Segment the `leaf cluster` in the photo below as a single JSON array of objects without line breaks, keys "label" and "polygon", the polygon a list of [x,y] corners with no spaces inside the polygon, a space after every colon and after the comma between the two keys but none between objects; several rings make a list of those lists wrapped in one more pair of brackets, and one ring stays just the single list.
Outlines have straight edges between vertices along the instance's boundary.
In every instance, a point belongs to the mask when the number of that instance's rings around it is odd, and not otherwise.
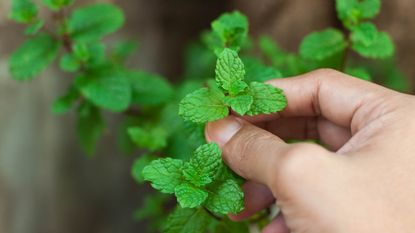
[{"label": "leaf cluster", "polygon": [[229,108],[241,115],[253,115],[273,113],[280,111],[286,107],[286,99],[281,89],[276,88],[268,84],[257,82],[246,83],[244,80],[246,73],[243,62],[239,57],[236,51],[225,48],[219,56],[216,65],[215,74],[216,72],[216,82],[212,81],[208,82],[208,87],[199,89],[187,95],[180,103],[179,113],[185,120],[197,123],[203,123],[220,119],[226,117],[230,113]]}]

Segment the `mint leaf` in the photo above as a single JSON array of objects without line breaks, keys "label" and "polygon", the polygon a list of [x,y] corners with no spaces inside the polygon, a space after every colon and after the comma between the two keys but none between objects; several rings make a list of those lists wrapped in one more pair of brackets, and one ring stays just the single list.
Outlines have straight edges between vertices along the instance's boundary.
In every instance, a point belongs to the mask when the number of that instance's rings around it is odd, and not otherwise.
[{"label": "mint leaf", "polygon": [[175,193],[178,202],[182,208],[192,208],[200,206],[206,199],[208,197],[208,193],[207,192],[203,190],[186,183],[183,183],[175,188]]},{"label": "mint leaf", "polygon": [[128,58],[134,54],[138,48],[138,43],[134,41],[121,41],[114,45],[111,52],[111,58],[117,62],[123,62]]},{"label": "mint leaf", "polygon": [[240,49],[247,38],[248,30],[248,22],[247,18],[238,11],[233,11],[235,12],[222,14],[217,20],[213,21],[211,25],[213,34],[211,34],[212,39],[211,37],[210,41],[220,41],[221,43],[219,47],[217,42],[210,43],[211,44],[216,53],[217,52],[226,47],[236,50]]},{"label": "mint leaf", "polygon": [[339,19],[343,21],[344,24],[348,27],[352,26],[358,23],[363,19],[370,19],[374,17],[379,13],[381,5],[381,0],[336,0],[336,8]]},{"label": "mint leaf", "polygon": [[142,173],[144,177],[144,180],[151,182],[152,187],[158,190],[163,193],[171,193],[171,194],[175,192],[175,188],[182,183],[182,175],[183,161],[181,160],[169,158],[163,158],[165,159],[160,159],[152,161],[151,163],[144,168]]},{"label": "mint leaf", "polygon": [[[104,68],[101,66],[106,66],[107,59],[106,58],[106,47],[104,44],[100,43],[94,43],[87,46],[88,54],[89,54],[88,58],[85,62],[85,66],[90,69],[100,69]],[[123,75],[127,76],[125,72],[123,70]]]},{"label": "mint leaf", "polygon": [[152,155],[148,154],[143,154],[145,155],[142,155],[134,161],[131,172],[131,174],[135,181],[139,183],[143,183],[144,181],[143,171],[144,167],[151,163],[156,157]]},{"label": "mint leaf", "polygon": [[32,0],[12,0],[12,4],[11,11],[9,17],[11,19],[17,22],[18,23],[25,23],[23,24],[31,23],[37,18],[38,14],[38,9],[36,5],[34,4]]},{"label": "mint leaf", "polygon": [[131,97],[131,87],[125,73],[113,68],[104,69],[79,76],[76,81],[76,85],[80,90],[83,96],[89,100],[93,103],[98,106],[112,111],[117,112],[123,111],[127,109],[130,103]]},{"label": "mint leaf", "polygon": [[79,93],[75,88],[71,87],[66,94],[62,96],[55,100],[52,107],[52,112],[56,114],[62,114],[68,112],[71,108],[74,103],[79,99]]},{"label": "mint leaf", "polygon": [[68,72],[75,72],[79,70],[81,66],[81,64],[79,60],[73,54],[67,53],[68,54],[64,54],[60,60],[60,61],[59,65],[62,70]]},{"label": "mint leaf", "polygon": [[143,202],[140,207],[134,213],[134,220],[141,221],[139,220],[150,219],[154,219],[159,218],[163,215],[165,211],[163,207],[164,207],[165,202],[169,200],[168,195],[160,193],[152,193],[151,195],[145,196]]},{"label": "mint leaf", "polygon": [[337,14],[340,20],[344,21],[342,22],[348,25],[357,23],[360,19],[361,13],[357,6],[358,2],[358,0],[336,0],[336,6]]},{"label": "mint leaf", "polygon": [[253,102],[250,109],[247,113],[248,115],[252,115],[265,114],[274,113],[282,110],[286,107],[287,103],[286,97],[281,89],[270,86],[272,85],[256,82],[252,82],[249,87],[249,93],[253,98]]},{"label": "mint leaf", "polygon": [[221,151],[218,145],[214,143],[208,143],[210,144],[205,144],[197,148],[194,153],[189,162],[184,165],[183,174],[186,179],[193,184],[200,187],[210,183],[213,181],[215,176],[218,172],[222,164]]},{"label": "mint leaf", "polygon": [[96,145],[101,137],[105,128],[105,127],[100,111],[86,103],[84,103],[80,108],[78,115],[77,130],[80,143],[84,151],[90,156],[94,154],[96,149]]},{"label": "mint leaf", "polygon": [[248,83],[256,81],[257,82],[265,82],[269,80],[283,77],[283,76],[280,71],[273,67],[269,67],[262,64],[260,60],[253,57],[245,57],[242,59],[245,66],[246,73],[246,77],[245,78]]},{"label": "mint leaf", "polygon": [[386,58],[390,57],[394,54],[395,50],[394,44],[388,34],[384,32],[379,32],[375,40],[371,43],[367,45],[363,44],[365,43],[359,42],[353,43],[352,47],[354,51],[355,51],[362,56],[368,58]]},{"label": "mint leaf", "polygon": [[71,36],[71,38],[77,42],[94,42],[99,40],[103,37],[116,31],[123,25],[124,21],[124,16],[122,10],[116,6],[112,4],[94,4],[75,10],[69,18],[68,22],[68,26]]},{"label": "mint leaf", "polygon": [[211,211],[218,214],[227,214],[231,213],[236,214],[243,210],[244,206],[244,194],[239,186],[235,180],[227,180],[223,183],[211,194],[209,196],[205,202],[204,206]]},{"label": "mint leaf", "polygon": [[[229,91],[232,87],[236,85],[240,85],[239,83],[244,80],[245,72],[244,65],[236,52],[230,49],[224,49],[220,55],[217,62],[215,71],[216,75],[216,80],[220,86]],[[243,90],[243,88],[239,88],[241,89]],[[236,94],[238,93],[233,93]]]},{"label": "mint leaf", "polygon": [[166,223],[162,231],[164,233],[204,233],[209,226],[212,221],[211,217],[207,214],[205,210],[201,209],[177,208],[168,218]]},{"label": "mint leaf", "polygon": [[303,58],[315,61],[320,61],[330,57],[342,51],[346,48],[347,44],[345,40],[344,36],[342,32],[336,29],[331,28],[323,31],[318,32],[314,32],[306,36],[303,40],[300,46],[300,54]]},{"label": "mint leaf", "polygon": [[71,5],[74,1],[75,0],[43,0],[43,3],[52,10],[56,11],[59,10],[64,7]]},{"label": "mint leaf", "polygon": [[23,43],[11,56],[9,60],[9,67],[12,77],[16,80],[28,80],[39,74],[41,72],[56,58],[58,51],[61,45],[60,43],[50,36],[42,34],[30,39]]},{"label": "mint leaf", "polygon": [[134,71],[129,73],[129,78],[132,88],[132,103],[143,106],[154,106],[166,103],[168,101],[172,98],[173,94],[173,87],[165,79],[158,75],[145,72],[138,71]]},{"label": "mint leaf", "polygon": [[215,228],[215,233],[249,233],[249,227],[247,223],[245,222],[235,222],[228,219],[223,219]]},{"label": "mint leaf", "polygon": [[203,123],[220,119],[226,117],[229,113],[228,109],[224,103],[224,95],[220,93],[214,92],[206,88],[202,88],[191,93],[184,97],[179,106],[179,115],[183,117],[187,121],[191,121],[197,123]]},{"label": "mint leaf", "polygon": [[168,135],[166,130],[164,128],[160,127],[151,127],[146,129],[138,127],[131,127],[129,128],[128,129],[128,133],[130,137],[135,144],[141,148],[146,148],[150,150],[151,151],[155,151],[160,149],[166,146],[167,144],[167,139]]},{"label": "mint leaf", "polygon": [[361,0],[363,1],[359,1],[357,6],[359,10],[361,13],[362,18],[366,19],[370,19],[376,16],[380,11],[381,5],[381,1],[379,0]]},{"label": "mint leaf", "polygon": [[249,95],[242,95],[234,97],[227,96],[224,101],[226,105],[227,104],[229,106],[236,112],[240,115],[243,115],[249,111],[253,102],[253,97]]},{"label": "mint leaf", "polygon": [[378,32],[376,26],[372,23],[371,23],[365,22],[367,23],[362,23],[352,28],[351,41],[354,43],[361,43],[365,46],[369,46],[376,40],[378,36]]},{"label": "mint leaf", "polygon": [[32,23],[26,28],[24,33],[26,34],[24,35],[34,35],[38,33],[43,27],[45,23],[43,20],[36,20],[36,21]]},{"label": "mint leaf", "polygon": [[[262,37],[260,41],[260,48],[265,57],[271,62],[274,67],[278,67],[284,76],[293,76],[309,71],[308,66],[310,62],[308,61],[304,61],[299,55],[283,51],[271,38]],[[247,75],[246,79],[250,82],[254,81],[263,82],[266,80],[252,80],[250,73],[250,64],[244,61],[246,69]]]},{"label": "mint leaf", "polygon": [[239,81],[237,81],[231,82],[230,86],[228,91],[230,96],[235,96],[239,94],[245,90],[248,86],[248,84],[246,82],[237,80]]}]

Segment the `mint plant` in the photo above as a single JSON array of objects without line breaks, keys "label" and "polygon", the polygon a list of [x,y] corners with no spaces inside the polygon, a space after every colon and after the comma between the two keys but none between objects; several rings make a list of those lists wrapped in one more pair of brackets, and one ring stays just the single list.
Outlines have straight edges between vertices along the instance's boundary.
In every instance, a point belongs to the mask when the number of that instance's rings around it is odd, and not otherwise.
[{"label": "mint plant", "polygon": [[[52,113],[63,114],[75,109],[78,135],[81,146],[88,155],[92,156],[106,127],[103,113],[120,114],[121,123],[118,134],[118,143],[122,152],[139,155],[132,166],[131,175],[138,184],[148,182],[159,192],[149,194],[134,214],[136,220],[150,219],[149,232],[161,231],[167,233],[188,233],[223,232],[240,233],[249,232],[249,227],[260,228],[270,221],[270,213],[264,212],[247,221],[235,223],[227,219],[227,214],[242,212],[244,196],[240,186],[244,181],[234,173],[223,163],[219,146],[205,141],[204,128],[207,122],[221,119],[231,114],[242,116],[276,113],[283,110],[288,103],[282,90],[265,83],[271,79],[293,76],[319,68],[333,68],[365,80],[374,81],[403,92],[408,86],[393,59],[394,45],[389,35],[381,31],[370,21],[380,12],[381,0],[336,0],[337,15],[342,24],[342,28],[330,28],[308,34],[302,41],[297,52],[288,52],[281,48],[270,37],[262,36],[258,41],[249,37],[249,23],[247,17],[237,11],[225,13],[212,22],[211,29],[201,33],[200,39],[190,44],[185,53],[186,57],[183,78],[175,83],[171,83],[162,76],[125,66],[126,62],[138,47],[133,41],[102,42],[104,38],[121,28],[125,20],[122,10],[114,4],[96,3],[73,8],[74,0],[43,0],[42,4],[53,17],[51,22],[43,19],[39,14],[40,4],[36,4],[31,0],[13,0],[9,18],[27,26],[24,33],[28,38],[9,58],[10,75],[17,81],[28,81],[39,75],[56,60],[62,73],[73,78],[65,93],[52,104]],[[172,209],[173,201],[179,204]]]},{"label": "mint plant", "polygon": [[286,105],[286,99],[281,89],[275,88],[268,84],[257,82],[252,82],[248,85],[244,80],[245,74],[244,64],[235,51],[225,48],[219,56],[216,66],[216,82],[209,82],[209,88],[202,88],[191,93],[184,98],[180,104],[179,114],[186,120],[196,123],[203,123],[220,119],[226,117],[229,113],[229,108],[241,115],[253,115],[274,113],[283,109]]}]

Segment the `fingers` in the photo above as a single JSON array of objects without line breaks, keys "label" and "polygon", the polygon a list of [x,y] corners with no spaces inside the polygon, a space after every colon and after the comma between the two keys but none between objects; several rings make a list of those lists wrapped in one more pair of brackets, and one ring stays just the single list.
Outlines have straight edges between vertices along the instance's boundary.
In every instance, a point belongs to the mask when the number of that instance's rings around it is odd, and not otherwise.
[{"label": "fingers", "polygon": [[281,177],[286,178],[292,176],[294,172],[301,174],[301,172],[306,171],[306,166],[314,162],[310,159],[317,160],[330,154],[327,150],[317,145],[309,144],[287,144],[279,138],[271,133],[255,126],[241,119],[231,116],[219,121],[208,123],[206,130],[206,138],[210,141],[217,142],[221,147],[223,151],[223,158],[230,168],[243,177],[250,180],[265,184],[269,187],[273,187],[275,182],[278,182]]},{"label": "fingers", "polygon": [[253,182],[249,181],[243,185],[245,207],[243,211],[237,215],[233,215],[229,216],[233,221],[239,221],[244,220],[254,215],[258,212],[268,207],[275,202],[275,198],[273,196],[271,192],[266,186]]},{"label": "fingers", "polygon": [[290,232],[284,220],[284,218],[282,215],[278,215],[275,219],[272,220],[270,224],[269,224],[264,228],[262,232],[265,233],[288,233]]},{"label": "fingers", "polygon": [[[254,122],[267,120],[281,116],[288,117],[315,116],[322,116],[337,125],[348,128],[359,128],[373,118],[366,116],[371,113],[367,109],[380,101],[373,101],[374,100],[382,99],[385,93],[390,93],[392,92],[380,86],[354,78],[333,70],[323,69],[295,77],[283,79],[277,79],[269,81],[270,84],[283,89],[287,98],[288,104],[285,110],[278,114],[264,116],[250,117],[249,120]],[[355,118],[358,114],[359,118]]]},{"label": "fingers", "polygon": [[337,151],[352,137],[350,129],[339,126],[325,119],[320,118],[319,120],[318,118],[317,129],[318,133],[319,131],[319,138],[323,144],[328,146],[330,150],[335,151]]}]

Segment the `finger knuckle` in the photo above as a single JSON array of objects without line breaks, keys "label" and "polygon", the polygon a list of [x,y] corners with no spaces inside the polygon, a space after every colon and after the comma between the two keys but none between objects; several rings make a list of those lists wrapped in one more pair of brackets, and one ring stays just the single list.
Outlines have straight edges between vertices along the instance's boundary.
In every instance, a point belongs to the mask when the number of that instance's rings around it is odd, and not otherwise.
[{"label": "finger knuckle", "polygon": [[330,77],[337,76],[342,73],[334,69],[328,68],[321,68],[316,70],[312,72],[311,72],[315,77],[320,78]]},{"label": "finger knuckle", "polygon": [[239,149],[239,158],[241,161],[245,161],[249,160],[252,155],[259,152],[259,148],[261,148],[263,143],[271,140],[270,136],[266,134],[259,132],[252,132],[244,135],[241,139],[239,144],[237,145]]},{"label": "finger knuckle", "polygon": [[308,143],[299,143],[291,146],[286,152],[281,158],[279,163],[278,180],[282,183],[287,181],[292,182],[299,182],[312,171],[315,167],[316,162],[323,158],[322,150],[319,145]]}]

